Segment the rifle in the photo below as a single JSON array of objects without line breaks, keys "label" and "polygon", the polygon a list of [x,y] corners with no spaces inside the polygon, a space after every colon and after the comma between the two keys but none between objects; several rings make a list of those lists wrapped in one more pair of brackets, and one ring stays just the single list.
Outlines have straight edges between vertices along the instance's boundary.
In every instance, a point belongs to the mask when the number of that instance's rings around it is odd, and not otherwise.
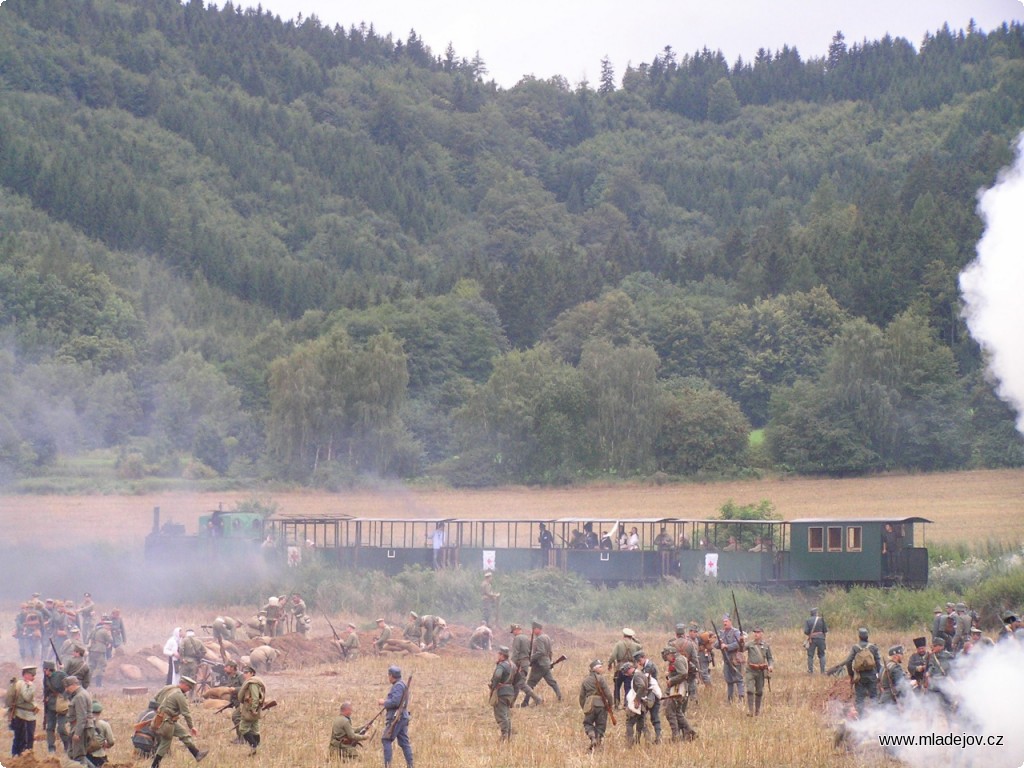
[{"label": "rifle", "polygon": [[550,668],[552,669],[558,664],[562,662],[567,660],[567,658],[564,654],[559,656],[556,660],[553,661]]},{"label": "rifle", "polygon": [[731,591],[732,599],[734,606],[734,610],[737,621],[737,626],[739,631],[738,650],[742,653],[745,649],[745,643],[742,623],[734,591]]},{"label": "rifle", "polygon": [[54,654],[56,662],[59,666],[63,667],[63,665],[58,652],[54,643],[52,637],[48,638],[48,639]]},{"label": "rifle", "polygon": [[602,681],[601,677],[595,675],[597,692],[604,706],[606,711],[609,715],[612,725],[617,725],[617,723],[612,705],[610,703],[602,685]]},{"label": "rifle", "polygon": [[409,695],[413,675],[410,675],[409,679],[406,684],[400,700],[399,705],[396,709],[394,717],[390,723],[385,729],[382,735],[382,740],[392,740],[394,737],[394,733],[401,719],[407,711]]},{"label": "rifle", "polygon": [[343,660],[347,660],[348,656],[348,649],[343,646],[342,641],[330,620],[325,611],[322,610],[323,615],[329,626],[332,632],[333,636]]},{"label": "rifle", "polygon": [[215,711],[214,714],[218,714],[227,710],[238,706],[239,704],[237,696],[238,692],[237,690],[233,690],[230,697],[229,702],[222,707]]},{"label": "rifle", "polygon": [[[275,707],[279,704],[276,700],[272,700],[262,705],[261,711],[266,711]],[[232,727],[224,732],[228,733],[232,732],[236,730],[236,726],[232,724]],[[219,712],[224,710],[218,710]]]},{"label": "rifle", "polygon": [[[735,667],[731,662],[728,656],[726,649],[722,647],[721,636],[714,623],[713,618],[710,623],[714,631],[719,644],[723,659],[723,661],[733,674],[737,674],[737,671]],[[714,655],[712,651],[711,657],[713,662]]]},{"label": "rifle", "polygon": [[360,728],[356,729],[356,733],[361,734],[365,734],[376,720],[386,711],[383,706],[373,717],[362,726]]}]

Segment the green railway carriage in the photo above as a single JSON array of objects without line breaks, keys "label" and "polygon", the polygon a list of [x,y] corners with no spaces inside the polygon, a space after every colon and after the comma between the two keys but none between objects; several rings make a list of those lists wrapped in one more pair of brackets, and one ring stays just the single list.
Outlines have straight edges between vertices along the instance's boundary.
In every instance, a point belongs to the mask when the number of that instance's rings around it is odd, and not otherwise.
[{"label": "green railway carriage", "polygon": [[[174,551],[185,556],[191,550],[198,556],[262,553],[262,558],[297,565],[311,554],[342,569],[373,569],[394,575],[411,566],[488,570],[509,573],[549,567],[575,573],[592,582],[608,584],[642,584],[670,578],[768,586],[824,583],[926,586],[928,575],[928,553],[923,544],[923,517],[891,518],[771,520],[713,520],[635,517],[612,520],[572,517],[544,520],[424,517],[420,518],[276,515],[264,520],[257,515],[244,518],[218,511],[220,522],[207,515],[200,519],[201,535],[191,537],[156,526],[147,540],[147,553]],[[542,530],[550,533],[551,547],[541,547]]]}]

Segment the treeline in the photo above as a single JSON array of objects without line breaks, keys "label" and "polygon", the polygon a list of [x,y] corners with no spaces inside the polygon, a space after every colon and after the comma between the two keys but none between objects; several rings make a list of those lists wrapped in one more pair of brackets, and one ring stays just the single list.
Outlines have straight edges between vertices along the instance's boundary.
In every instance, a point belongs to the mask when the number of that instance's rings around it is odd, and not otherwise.
[{"label": "treeline", "polygon": [[[960,320],[956,280],[981,232],[973,197],[1009,160],[1012,137],[1024,120],[1024,30],[1018,25],[928,33],[917,48],[903,38],[851,44],[838,32],[822,58],[805,58],[789,47],[729,65],[718,51],[678,56],[669,48],[617,79],[608,60],[596,85],[527,78],[506,91],[487,81],[484,59],[435,54],[413,31],[405,41],[379,36],[370,25],[327,28],[314,18],[287,22],[259,10],[171,0],[8,0],[0,9],[0,315],[6,332],[0,376],[9,395],[0,406],[0,462],[11,477],[45,471],[59,457],[85,448],[117,447],[122,474],[267,476],[335,484],[368,474],[442,477],[454,483],[561,482],[596,476],[719,474],[763,465],[812,474],[1019,465],[1024,455],[1010,415],[981,376],[981,357]],[[747,435],[766,426],[766,447],[750,452]]]}]

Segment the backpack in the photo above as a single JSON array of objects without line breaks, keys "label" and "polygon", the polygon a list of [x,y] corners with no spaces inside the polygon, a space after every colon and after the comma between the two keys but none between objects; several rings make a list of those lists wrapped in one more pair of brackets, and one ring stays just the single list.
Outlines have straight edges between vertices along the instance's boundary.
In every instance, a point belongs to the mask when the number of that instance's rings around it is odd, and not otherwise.
[{"label": "backpack", "polygon": [[142,757],[151,757],[156,750],[157,742],[156,736],[150,726],[152,720],[156,713],[154,709],[149,709],[140,716],[139,723],[144,723],[146,724],[139,728],[133,733],[131,740],[133,746]]},{"label": "backpack", "polygon": [[853,659],[852,666],[854,672],[859,673],[874,671],[876,667],[875,660],[871,645],[865,645],[858,650]]}]

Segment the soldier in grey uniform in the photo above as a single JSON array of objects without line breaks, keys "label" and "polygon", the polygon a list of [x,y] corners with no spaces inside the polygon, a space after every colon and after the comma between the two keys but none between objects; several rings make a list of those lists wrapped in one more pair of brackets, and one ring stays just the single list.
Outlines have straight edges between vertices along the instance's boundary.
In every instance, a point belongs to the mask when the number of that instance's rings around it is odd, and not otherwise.
[{"label": "soldier in grey uniform", "polygon": [[91,766],[87,758],[87,730],[92,713],[92,698],[77,676],[69,675],[65,680],[65,694],[69,701],[68,720],[70,747],[67,751],[68,758],[85,766]]},{"label": "soldier in grey uniform", "polygon": [[511,660],[516,668],[516,674],[514,682],[514,686],[516,697],[522,692],[523,698],[520,707],[528,707],[531,699],[538,705],[543,703],[541,697],[535,693],[527,681],[530,667],[530,638],[522,633],[522,627],[514,622],[510,627],[510,631],[513,636],[511,651]]},{"label": "soldier in grey uniform", "polygon": [[600,659],[595,659],[589,665],[590,673],[581,683],[579,702],[584,713],[583,728],[590,741],[590,750],[594,750],[600,746],[607,729],[608,709],[612,701],[612,691],[603,673],[603,665]]},{"label": "soldier in grey uniform", "polygon": [[807,662],[808,674],[814,674],[814,658],[817,654],[821,674],[825,674],[826,662],[826,635],[828,631],[827,625],[818,608],[812,608],[810,616],[805,622],[803,632],[806,638],[805,645],[807,652]]},{"label": "soldier in grey uniform", "polygon": [[[661,743],[662,730],[661,713],[661,699],[656,695],[649,713],[651,722],[655,735],[654,743]],[[653,687],[655,685],[649,682],[657,679],[658,672],[655,663],[642,650],[637,653],[642,654],[642,658],[637,659],[635,654],[635,660],[639,666],[642,662],[642,670],[647,676],[648,682]]]},{"label": "soldier in grey uniform", "polygon": [[915,691],[920,694],[928,689],[928,662],[929,656],[927,642],[925,637],[914,638],[915,651],[908,660],[907,671],[909,678],[917,684]]},{"label": "soldier in grey uniform", "polygon": [[96,624],[95,619],[95,604],[90,593],[86,591],[83,595],[84,599],[78,610],[78,621],[83,638],[89,639]]},{"label": "soldier in grey uniform", "polygon": [[108,655],[113,650],[113,637],[109,629],[109,620],[105,616],[96,627],[89,640],[89,665],[96,687],[103,687],[103,679],[107,663]]},{"label": "soldier in grey uniform", "polygon": [[894,645],[889,648],[887,653],[888,657],[881,672],[879,701],[883,704],[895,704],[905,693],[908,687],[906,676],[902,666],[902,660],[905,648],[901,645]]},{"label": "soldier in grey uniform", "polygon": [[673,741],[692,740],[698,736],[685,716],[690,696],[689,691],[689,684],[697,678],[696,646],[686,637],[686,643],[681,649],[679,644],[671,644],[664,650],[662,655],[667,664],[666,672],[665,711]]},{"label": "soldier in grey uniform", "polygon": [[756,716],[760,714],[765,683],[773,671],[773,656],[770,646],[763,638],[763,631],[762,627],[755,627],[753,641],[747,645],[747,664],[745,676],[748,716]]},{"label": "soldier in grey uniform", "polygon": [[[877,698],[878,677],[882,666],[877,647],[869,641],[868,629],[863,627],[858,630],[859,641],[852,646],[846,658],[828,672],[833,673],[845,666],[849,676],[854,684],[855,699],[857,712],[859,717],[863,716],[864,701],[868,698],[873,700]],[[854,663],[859,652],[866,648],[874,658],[874,667],[867,669],[855,670]]]},{"label": "soldier in grey uniform", "polygon": [[724,666],[723,676],[727,685],[727,702],[732,703],[735,694],[741,703],[744,696],[744,666],[746,660],[743,651],[745,641],[739,630],[733,627],[730,616],[724,615],[722,622],[722,629],[715,644],[722,651]]},{"label": "soldier in grey uniform", "polygon": [[542,633],[543,627],[541,623],[532,621],[533,645],[532,654],[530,658],[530,673],[527,685],[532,689],[543,679],[554,691],[558,701],[562,702],[562,695],[558,683],[551,670],[553,658],[552,642],[549,636]]},{"label": "soldier in grey uniform", "polygon": [[509,660],[510,652],[508,646],[501,646],[498,650],[496,665],[490,681],[490,702],[493,709],[495,720],[499,727],[501,740],[509,740],[512,734],[511,715],[510,708],[515,697],[515,690],[513,684],[515,673],[513,665]]},{"label": "soldier in grey uniform", "polygon": [[651,689],[648,675],[642,670],[642,664],[646,660],[643,652],[639,651],[635,656],[638,661],[628,663],[629,667],[623,668],[623,675],[629,677],[631,682],[630,689],[633,695],[633,708],[629,709],[627,696],[627,709],[626,734],[627,746],[631,747],[639,743],[646,732],[646,724],[647,714],[654,705],[655,695]]},{"label": "soldier in grey uniform", "polygon": [[64,696],[66,673],[62,670],[57,670],[54,661],[43,661],[44,677],[43,681],[44,723],[48,753],[56,753],[56,738],[59,736],[65,751],[69,751],[70,739],[67,728],[68,699]]},{"label": "soldier in grey uniform", "polygon": [[85,648],[80,645],[74,645],[71,650],[71,656],[64,662],[64,670],[67,675],[77,677],[82,687],[88,690],[91,680],[91,670],[85,658]]}]

